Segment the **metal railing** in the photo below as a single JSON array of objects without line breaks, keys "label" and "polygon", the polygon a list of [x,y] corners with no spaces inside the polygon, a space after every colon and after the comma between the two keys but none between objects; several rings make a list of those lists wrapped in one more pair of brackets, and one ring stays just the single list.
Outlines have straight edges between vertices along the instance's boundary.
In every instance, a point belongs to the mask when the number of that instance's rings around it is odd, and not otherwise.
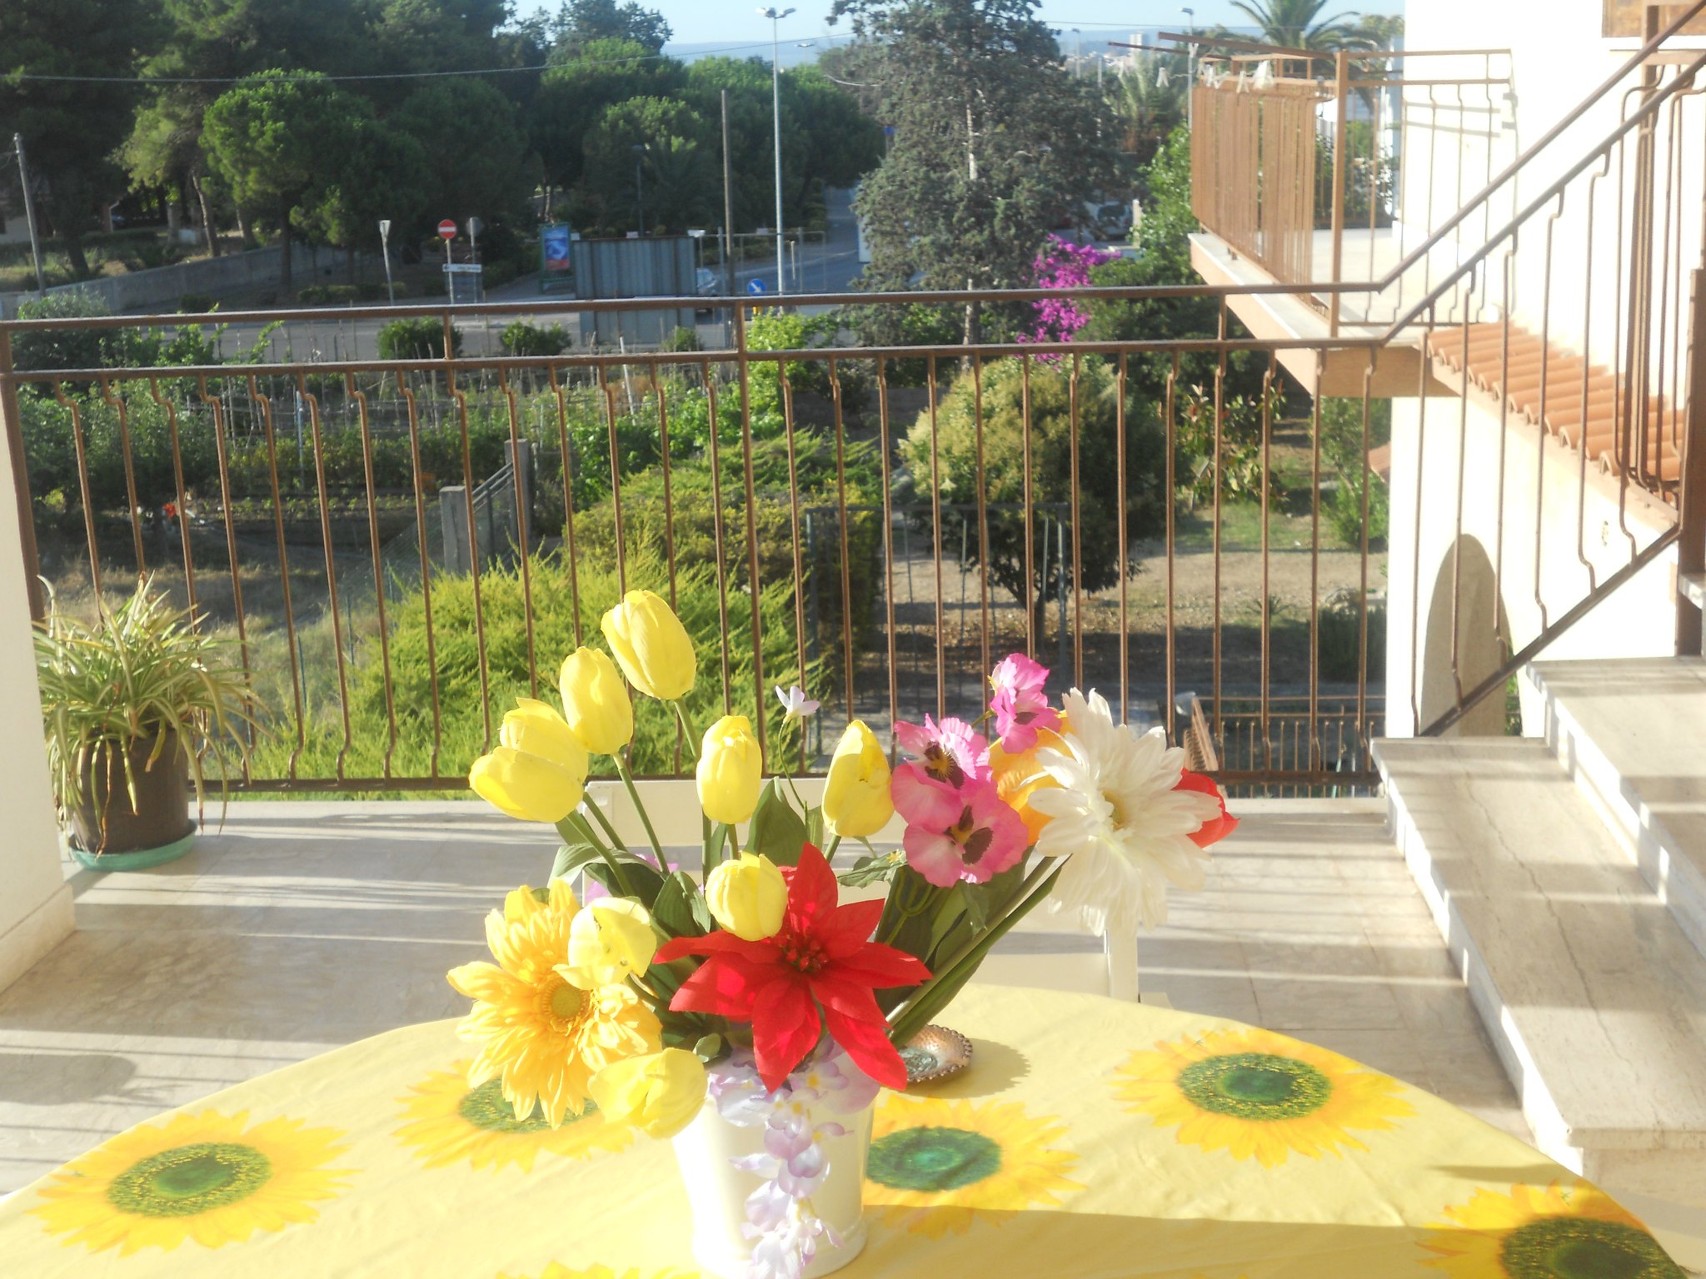
[{"label": "metal railing", "polygon": [[[773,752],[816,768],[849,716],[885,730],[894,720],[977,710],[991,664],[1016,648],[1054,665],[1056,687],[1098,687],[1131,718],[1181,732],[1169,711],[1182,687],[1203,692],[1218,732],[1227,706],[1263,722],[1277,697],[1296,697],[1286,719],[1376,726],[1381,690],[1365,644],[1324,648],[1326,601],[1366,636],[1383,568],[1378,532],[1334,529],[1334,491],[1346,482],[1322,444],[1320,409],[1283,384],[1278,343],[1215,336],[1229,327],[1225,289],[1090,290],[1096,304],[1133,300],[1219,312],[1204,337],[1136,342],[751,350],[738,307],[735,346],[714,351],[155,367],[29,368],[32,339],[51,328],[93,335],[187,324],[186,317],[110,317],[0,324],[0,407],[21,478],[17,505],[32,555],[62,607],[89,610],[147,573],[224,633],[266,707],[267,728],[235,786],[256,792],[456,789],[514,695],[548,692],[557,664],[627,587],[644,584],[672,599],[700,642],[699,717],[730,708],[751,715]],[[445,487],[478,488],[523,443],[532,448],[532,494],[516,484],[513,562],[491,563],[470,520],[467,562],[450,569],[434,546],[435,508]],[[1244,760],[1221,775],[1228,784],[1347,785],[1338,749],[1316,732],[1305,748]],[[352,309],[346,319],[431,315],[451,324],[553,310],[656,308],[647,301]],[[822,725],[807,743],[783,725],[770,686],[799,681],[825,702]],[[689,758],[669,723],[643,723],[640,772],[678,776]],[[961,293],[861,297],[861,307],[963,306]],[[982,293],[985,309],[1021,316],[1053,292]],[[302,466],[283,405],[304,405]],[[803,308],[845,302],[834,294],[788,299]],[[391,422],[373,412],[380,403],[404,406]],[[266,312],[284,323],[318,312]]]}]

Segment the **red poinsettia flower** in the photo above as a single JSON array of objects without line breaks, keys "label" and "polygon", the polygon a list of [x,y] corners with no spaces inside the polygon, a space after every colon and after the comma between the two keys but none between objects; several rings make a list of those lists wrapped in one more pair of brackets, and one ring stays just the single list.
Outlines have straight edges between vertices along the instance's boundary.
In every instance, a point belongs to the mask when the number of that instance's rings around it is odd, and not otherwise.
[{"label": "red poinsettia flower", "polygon": [[880,899],[839,905],[836,880],[820,850],[807,843],[796,867],[782,869],[789,888],[781,930],[767,939],[747,942],[727,931],[669,941],[657,950],[657,961],[667,962],[693,954],[706,960],[671,999],[671,1010],[709,1013],[752,1024],[757,1069],[766,1086],[775,1091],[817,1044],[824,1030],[869,1077],[894,1089],[905,1088],[907,1070],[887,1035],[887,1023],[872,990],[920,984],[931,976],[921,961],[899,949],[869,940],[883,911]]},{"label": "red poinsettia flower", "polygon": [[1185,769],[1174,789],[1199,792],[1216,798],[1220,805],[1219,817],[1205,821],[1199,830],[1188,836],[1199,848],[1206,848],[1228,835],[1238,826],[1238,819],[1227,812],[1224,795],[1214,781],[1207,776]]}]

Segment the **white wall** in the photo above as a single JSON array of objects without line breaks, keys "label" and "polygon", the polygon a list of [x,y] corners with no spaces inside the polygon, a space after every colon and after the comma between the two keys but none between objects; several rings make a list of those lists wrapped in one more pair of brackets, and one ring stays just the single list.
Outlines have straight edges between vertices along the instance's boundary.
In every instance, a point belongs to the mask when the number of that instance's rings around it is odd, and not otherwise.
[{"label": "white wall", "polygon": [[[1590,464],[1584,482],[1579,455],[1549,438],[1540,444],[1533,427],[1501,428],[1492,398],[1474,395],[1467,402],[1454,398],[1394,400],[1387,668],[1387,733],[1408,737],[1439,713],[1438,689],[1450,694],[1451,598],[1457,594],[1459,672],[1466,688],[1491,671],[1484,659],[1497,653],[1495,604],[1505,617],[1504,649],[1517,651],[1589,593],[1588,561],[1602,580],[1630,560],[1629,531],[1642,547],[1671,523],[1669,513],[1644,493],[1630,490],[1620,514],[1616,488]],[[1539,655],[1549,659],[1667,655],[1674,652],[1674,549],[1661,556]],[[1478,584],[1468,554],[1455,584],[1448,576],[1460,534],[1478,542],[1490,567],[1488,582]],[[1503,698],[1493,693],[1483,732],[1502,729]],[[1525,686],[1525,728],[1538,732],[1539,708]],[[1434,677],[1431,696],[1425,694],[1430,668]]]},{"label": "white wall", "polygon": [[5,834],[0,839],[0,989],[6,987],[73,930],[72,895],[62,867],[45,750],[16,507],[13,502],[14,476],[8,451],[0,443],[0,743],[0,813],[5,813]]}]

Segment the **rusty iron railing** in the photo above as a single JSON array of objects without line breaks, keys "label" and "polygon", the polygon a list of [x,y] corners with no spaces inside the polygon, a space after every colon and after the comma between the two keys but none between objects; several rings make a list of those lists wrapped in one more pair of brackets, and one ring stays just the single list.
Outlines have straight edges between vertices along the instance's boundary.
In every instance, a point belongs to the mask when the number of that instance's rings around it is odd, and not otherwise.
[{"label": "rusty iron railing", "polygon": [[[732,345],[687,352],[574,350],[557,357],[510,357],[481,339],[522,315],[548,320],[573,310],[658,308],[658,300],[387,307],[225,314],[230,329],[307,319],[345,326],[337,361],[30,369],[31,342],[48,329],[91,337],[193,324],[182,315],[0,323],[0,410],[20,465],[19,511],[59,606],[88,611],[148,574],[224,634],[265,705],[267,729],[235,787],[264,793],[456,789],[514,695],[547,695],[567,649],[596,637],[599,615],[625,588],[644,584],[674,600],[701,643],[697,717],[730,708],[752,716],[774,752],[816,769],[852,715],[883,731],[896,720],[975,708],[991,663],[1018,648],[1055,667],[1056,686],[1098,687],[1130,717],[1181,732],[1170,711],[1181,688],[1201,692],[1217,733],[1230,712],[1260,727],[1287,698],[1284,752],[1242,752],[1220,775],[1229,786],[1343,786],[1342,724],[1366,747],[1382,696],[1368,644],[1323,648],[1321,610],[1337,590],[1352,631],[1381,605],[1379,535],[1335,532],[1331,507],[1341,477],[1324,451],[1305,390],[1285,383],[1275,342],[1214,336],[1230,329],[1225,289],[1090,290],[1099,304],[1133,300],[1217,311],[1204,337],[1145,342],[754,350],[744,309],[730,308]],[[454,359],[388,360],[366,352],[379,321],[429,315],[462,332],[464,353]],[[826,704],[821,725],[805,740],[784,726],[770,687],[802,681]],[[680,775],[692,756],[662,718],[634,764],[649,776]],[[496,474],[515,488],[501,526],[451,515]],[[960,293],[861,297],[866,308],[964,304]],[[985,307],[1017,314],[1056,294],[1032,290],[980,295]],[[803,295],[789,305],[818,309],[846,299]]]}]

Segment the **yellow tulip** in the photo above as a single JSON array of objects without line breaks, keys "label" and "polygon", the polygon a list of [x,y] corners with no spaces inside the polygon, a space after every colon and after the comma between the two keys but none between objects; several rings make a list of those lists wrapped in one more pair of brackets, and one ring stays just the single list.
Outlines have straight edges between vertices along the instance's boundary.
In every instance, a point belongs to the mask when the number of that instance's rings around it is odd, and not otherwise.
[{"label": "yellow tulip", "polygon": [[569,726],[588,751],[597,754],[615,754],[628,744],[634,734],[634,715],[629,695],[612,660],[601,651],[582,646],[563,660],[559,676],[559,688]]},{"label": "yellow tulip", "polygon": [[600,626],[627,680],[641,692],[663,701],[680,699],[692,688],[696,675],[696,659],[690,639],[678,617],[661,597],[648,590],[627,591],[622,602],[604,614]]},{"label": "yellow tulip", "polygon": [[762,752],[749,720],[745,716],[727,715],[718,720],[705,733],[696,773],[698,795],[704,812],[713,821],[731,825],[749,819],[756,808],[763,785],[763,765]]},{"label": "yellow tulip", "polygon": [[687,1126],[699,1112],[706,1096],[707,1081],[704,1065],[696,1055],[681,1048],[666,1048],[659,1052],[630,1057],[604,1067],[589,1080],[588,1091],[607,1122],[634,1125],[655,1138],[673,1137]]},{"label": "yellow tulip", "polygon": [[555,824],[572,812],[581,801],[588,765],[587,751],[553,707],[534,699],[518,698],[517,708],[505,714],[496,750],[475,760],[469,774],[471,789],[505,813],[520,820]]},{"label": "yellow tulip", "polygon": [[1025,825],[1033,843],[1052,819],[1050,815],[1037,811],[1028,802],[1038,790],[1058,787],[1059,783],[1043,770],[1037,758],[1039,752],[1045,748],[1059,750],[1065,745],[1055,732],[1041,730],[1033,748],[1022,753],[1010,754],[1004,751],[998,742],[992,743],[989,750],[989,761],[1000,798],[1016,811]]},{"label": "yellow tulip", "polygon": [[628,976],[645,973],[658,944],[649,913],[639,902],[626,898],[606,898],[587,904],[576,913],[571,922],[567,944],[567,963],[555,970],[579,990],[624,983]]},{"label": "yellow tulip", "polygon": [[706,899],[711,913],[722,929],[746,941],[757,941],[774,936],[781,928],[787,901],[787,886],[779,870],[766,856],[742,852],[737,860],[724,862],[713,869],[707,882]]},{"label": "yellow tulip", "polygon": [[846,729],[832,756],[826,778],[822,807],[825,823],[832,832],[845,838],[865,838],[877,833],[889,820],[894,811],[890,791],[890,769],[886,755],[876,737],[862,721],[854,720]]}]

